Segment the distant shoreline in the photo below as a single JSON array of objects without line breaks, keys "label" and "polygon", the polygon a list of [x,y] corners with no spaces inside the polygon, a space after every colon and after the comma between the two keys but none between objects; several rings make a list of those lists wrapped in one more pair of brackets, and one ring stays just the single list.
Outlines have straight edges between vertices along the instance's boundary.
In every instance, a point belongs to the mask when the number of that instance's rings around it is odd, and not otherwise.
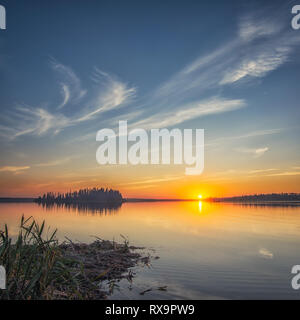
[{"label": "distant shoreline", "polygon": [[[286,204],[300,204],[300,200],[269,200],[271,201],[265,200],[238,200],[222,198],[206,199],[169,199],[147,198],[124,198],[122,203],[131,203],[154,202],[197,202],[202,201],[204,202],[223,203],[249,204],[251,205],[260,204],[281,204],[279,203]],[[21,198],[13,197],[0,197],[0,203],[36,203],[37,198],[33,198],[19,197]],[[102,204],[102,202],[92,202],[95,204]]]}]

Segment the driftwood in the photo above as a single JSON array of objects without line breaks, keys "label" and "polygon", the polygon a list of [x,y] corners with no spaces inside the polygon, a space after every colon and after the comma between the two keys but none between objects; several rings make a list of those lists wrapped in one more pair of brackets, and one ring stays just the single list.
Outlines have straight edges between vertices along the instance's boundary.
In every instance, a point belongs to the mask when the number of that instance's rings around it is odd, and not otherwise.
[{"label": "driftwood", "polygon": [[[75,243],[66,237],[68,241],[59,245],[60,248],[64,257],[72,261],[73,267],[75,261],[76,269],[72,272],[82,275],[86,289],[89,294],[90,299],[105,299],[109,294],[116,280],[117,281],[126,278],[130,283],[135,275],[130,268],[135,267],[137,264],[150,265],[150,256],[143,257],[136,250],[145,248],[139,247],[129,246],[127,241],[125,240],[124,244],[120,244],[113,241],[103,240],[99,238],[90,244],[80,243]],[[103,285],[103,280],[110,284],[108,291]],[[57,298],[63,299],[63,295],[57,292]]]}]

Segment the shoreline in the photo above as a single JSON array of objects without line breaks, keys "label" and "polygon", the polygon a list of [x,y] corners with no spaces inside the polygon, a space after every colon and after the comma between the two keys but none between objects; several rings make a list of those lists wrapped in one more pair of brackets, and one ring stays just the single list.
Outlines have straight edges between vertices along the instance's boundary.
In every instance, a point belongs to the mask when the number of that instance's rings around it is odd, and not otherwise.
[{"label": "shoreline", "polygon": [[[83,281],[81,288],[82,292],[87,296],[89,300],[99,300],[108,299],[113,292],[116,283],[122,279],[127,279],[130,284],[135,276],[135,274],[131,269],[141,264],[147,266],[150,262],[150,256],[143,257],[141,253],[136,251],[145,249],[145,247],[140,247],[130,246],[125,238],[123,244],[108,240],[98,238],[90,244],[73,242],[69,239],[58,246],[62,251],[64,258],[74,261],[75,268],[73,272],[79,274]],[[67,294],[56,290],[50,299],[65,299]]]},{"label": "shoreline", "polygon": [[56,230],[50,235],[45,233],[45,221],[39,226],[32,217],[26,219],[22,216],[18,237],[14,241],[10,235],[7,225],[0,232],[0,263],[6,270],[6,290],[0,290],[0,300],[101,300],[109,298],[118,282],[122,279],[127,279],[130,284],[135,276],[134,267],[143,266],[149,266],[152,258],[156,259],[160,257],[154,257],[142,251],[147,248],[129,245],[129,241],[123,236],[124,242],[120,243],[95,237],[94,241],[88,244],[73,241],[65,237],[66,241],[60,243],[56,237]]}]

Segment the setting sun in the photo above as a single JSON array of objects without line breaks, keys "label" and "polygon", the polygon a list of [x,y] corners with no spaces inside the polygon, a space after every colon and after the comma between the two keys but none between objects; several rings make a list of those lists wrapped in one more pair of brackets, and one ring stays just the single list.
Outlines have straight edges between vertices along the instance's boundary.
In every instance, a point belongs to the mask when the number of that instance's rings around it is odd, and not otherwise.
[{"label": "setting sun", "polygon": [[[14,1],[0,0],[0,300],[99,300],[97,311],[114,319],[120,316],[136,318],[146,315],[193,315],[197,313],[197,301],[208,300],[300,300],[300,151],[299,147],[300,121],[299,101],[300,59],[300,1],[236,1],[180,0],[174,1],[74,0]],[[132,306],[126,303],[127,299],[134,300]]]}]

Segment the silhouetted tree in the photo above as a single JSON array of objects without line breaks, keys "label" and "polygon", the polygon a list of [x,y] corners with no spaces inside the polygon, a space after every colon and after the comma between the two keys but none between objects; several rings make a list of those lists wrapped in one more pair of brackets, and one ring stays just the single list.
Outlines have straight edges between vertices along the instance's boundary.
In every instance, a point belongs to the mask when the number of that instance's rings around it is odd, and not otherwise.
[{"label": "silhouetted tree", "polygon": [[37,198],[35,202],[42,203],[47,203],[49,204],[54,203],[58,204],[85,203],[105,203],[109,204],[118,203],[122,203],[123,199],[121,193],[116,190],[100,188],[93,188],[91,189],[87,188],[85,189],[81,189],[77,191],[65,193],[57,193],[49,192]]}]

